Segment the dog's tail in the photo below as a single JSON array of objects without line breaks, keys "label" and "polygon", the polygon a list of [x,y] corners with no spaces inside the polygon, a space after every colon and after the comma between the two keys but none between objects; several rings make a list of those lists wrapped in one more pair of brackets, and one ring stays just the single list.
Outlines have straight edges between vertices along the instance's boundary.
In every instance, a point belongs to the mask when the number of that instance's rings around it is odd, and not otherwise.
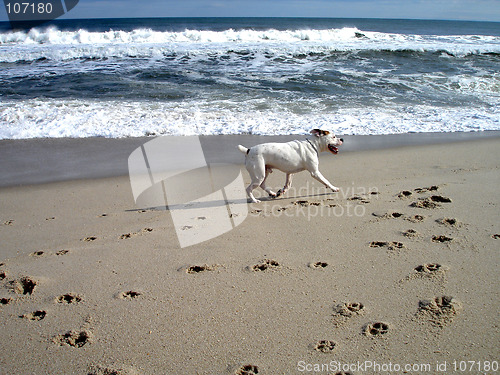
[{"label": "dog's tail", "polygon": [[239,145],[236,147],[240,150],[239,151],[245,154],[248,154],[250,150],[250,149],[245,147],[241,145]]}]

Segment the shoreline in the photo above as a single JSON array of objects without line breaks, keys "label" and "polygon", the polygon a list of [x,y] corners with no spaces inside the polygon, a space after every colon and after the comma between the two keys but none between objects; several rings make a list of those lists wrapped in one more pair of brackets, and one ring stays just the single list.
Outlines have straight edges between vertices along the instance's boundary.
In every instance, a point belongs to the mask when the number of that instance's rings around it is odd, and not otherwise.
[{"label": "shoreline", "polygon": [[[0,187],[32,185],[83,179],[95,179],[128,175],[128,157],[134,150],[155,137],[124,138],[112,138],[45,138],[14,140],[0,140],[0,157],[3,161],[0,165]],[[442,144],[500,137],[500,131],[482,131],[480,132],[430,133],[413,133],[382,135],[366,135],[342,136],[346,141],[341,149],[341,153],[424,145]],[[250,135],[208,135],[199,138],[208,162],[217,163],[242,164],[244,160],[236,149],[237,144],[243,144],[247,147],[266,142],[285,142],[296,139],[302,139],[306,135],[267,136]]]}]

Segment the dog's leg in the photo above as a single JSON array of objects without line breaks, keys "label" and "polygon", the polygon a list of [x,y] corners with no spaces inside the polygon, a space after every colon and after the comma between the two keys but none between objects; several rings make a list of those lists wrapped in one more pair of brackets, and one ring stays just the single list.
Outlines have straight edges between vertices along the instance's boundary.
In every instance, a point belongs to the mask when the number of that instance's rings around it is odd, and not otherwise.
[{"label": "dog's leg", "polygon": [[266,170],[265,165],[263,160],[258,160],[255,162],[249,162],[247,158],[246,168],[251,178],[251,184],[245,189],[252,203],[259,203],[261,200],[256,199],[252,192],[255,189],[260,186],[264,182],[266,175]]},{"label": "dog's leg", "polygon": [[265,182],[269,174],[272,173],[272,169],[267,167],[266,166],[264,179],[260,185],[261,188],[269,194],[269,196],[273,197],[273,198],[277,196],[277,194],[272,191],[271,188],[267,187],[266,188]]},{"label": "dog's leg", "polygon": [[292,174],[286,174],[286,179],[284,187],[278,191],[276,196],[284,195],[290,187],[291,186],[292,178]]},{"label": "dog's leg", "polygon": [[252,191],[260,185],[260,182],[252,182],[246,189],[246,191],[251,201],[251,203],[260,203],[261,201],[255,198],[252,192]]},{"label": "dog's leg", "polygon": [[310,172],[312,177],[314,178],[320,182],[328,188],[332,189],[333,192],[338,192],[339,190],[339,188],[332,185],[319,171],[320,170],[314,170]]}]

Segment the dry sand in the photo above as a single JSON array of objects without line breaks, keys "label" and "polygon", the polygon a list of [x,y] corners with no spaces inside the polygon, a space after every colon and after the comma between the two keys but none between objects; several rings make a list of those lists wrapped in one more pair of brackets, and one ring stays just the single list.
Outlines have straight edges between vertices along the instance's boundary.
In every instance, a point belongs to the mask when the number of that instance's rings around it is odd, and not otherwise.
[{"label": "dry sand", "polygon": [[[249,205],[249,215],[243,224],[215,239],[180,249],[169,212],[136,209],[127,177],[62,182],[40,185],[4,188],[0,189],[0,326],[0,374],[336,374],[339,365],[350,365],[350,373],[416,374],[492,373],[499,360],[499,265],[500,231],[498,187],[499,183],[500,137],[477,141],[322,155],[320,166],[321,172],[343,191],[329,195],[305,172],[295,176],[293,188],[284,198]],[[271,186],[281,187],[285,176],[277,171],[270,176]],[[465,360],[472,371],[454,371]]]}]

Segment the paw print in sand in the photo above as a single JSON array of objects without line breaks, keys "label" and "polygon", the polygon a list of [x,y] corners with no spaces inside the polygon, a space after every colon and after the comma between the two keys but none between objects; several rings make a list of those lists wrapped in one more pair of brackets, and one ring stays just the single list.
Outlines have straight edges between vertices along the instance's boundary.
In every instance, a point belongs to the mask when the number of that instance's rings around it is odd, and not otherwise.
[{"label": "paw print in sand", "polygon": [[374,337],[379,337],[387,334],[389,330],[389,326],[387,323],[381,322],[372,322],[374,323],[369,323],[365,325],[363,329],[363,333],[367,336]]}]

